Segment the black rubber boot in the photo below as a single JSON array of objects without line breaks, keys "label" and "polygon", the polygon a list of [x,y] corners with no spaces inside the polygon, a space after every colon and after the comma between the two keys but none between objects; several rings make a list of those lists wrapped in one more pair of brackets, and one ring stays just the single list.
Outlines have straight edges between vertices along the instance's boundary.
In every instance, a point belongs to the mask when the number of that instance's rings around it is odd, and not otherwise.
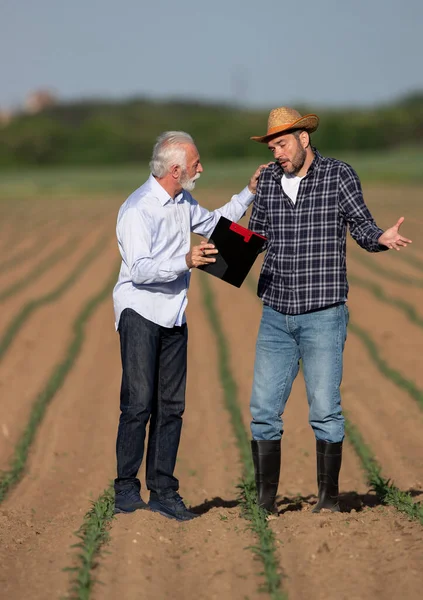
[{"label": "black rubber boot", "polygon": [[277,508],[275,502],[279,481],[281,458],[281,440],[252,440],[251,445],[257,491],[257,501],[259,506],[271,513],[277,514]]},{"label": "black rubber boot", "polygon": [[338,483],[339,479],[339,475],[342,459],[342,442],[334,443],[328,443],[317,439],[316,444],[317,468],[318,498],[318,502],[311,512],[318,513],[322,509],[327,509],[336,512],[340,511],[338,495],[339,491]]}]

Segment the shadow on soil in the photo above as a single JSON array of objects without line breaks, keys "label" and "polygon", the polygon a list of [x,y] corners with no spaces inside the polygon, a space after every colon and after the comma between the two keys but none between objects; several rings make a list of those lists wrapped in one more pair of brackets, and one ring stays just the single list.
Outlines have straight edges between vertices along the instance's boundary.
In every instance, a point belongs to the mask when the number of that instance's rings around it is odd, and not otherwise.
[{"label": "shadow on soil", "polygon": [[[359,494],[353,490],[348,492],[340,493],[339,500],[341,511],[347,513],[354,511],[359,512],[366,508],[372,508],[383,504],[374,493]],[[312,494],[307,496],[298,496],[291,498],[285,497],[278,500],[277,504],[280,515],[292,511],[300,511],[307,506],[312,507],[316,504],[317,500],[316,495]],[[423,493],[421,490],[411,489],[409,492],[411,496],[416,497]]]},{"label": "shadow on soil", "polygon": [[239,500],[236,499],[232,500],[225,500],[220,497],[216,497],[210,500],[207,500],[201,504],[190,508],[191,511],[197,514],[201,515],[206,513],[214,508],[233,508],[239,505]]},{"label": "shadow on soil", "polygon": [[[372,508],[383,504],[374,493],[359,494],[354,491],[339,493],[339,500],[341,511],[347,513],[354,511],[359,512],[366,508]],[[306,496],[284,497],[278,499],[277,504],[279,515],[289,512],[302,510],[307,506],[311,508],[317,503],[317,496],[313,494]],[[225,500],[220,497],[214,497],[213,499],[207,500],[201,504],[190,508],[191,511],[201,516],[214,508],[233,508],[239,505],[239,500]],[[413,498],[423,494],[423,490],[411,489],[407,491]]]}]

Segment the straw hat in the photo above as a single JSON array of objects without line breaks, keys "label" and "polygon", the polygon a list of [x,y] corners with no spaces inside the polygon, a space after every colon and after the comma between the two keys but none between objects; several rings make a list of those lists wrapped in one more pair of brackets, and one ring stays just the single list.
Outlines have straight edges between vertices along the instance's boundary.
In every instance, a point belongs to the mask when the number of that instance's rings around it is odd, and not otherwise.
[{"label": "straw hat", "polygon": [[311,133],[317,129],[319,124],[319,117],[314,114],[310,114],[303,116],[297,111],[291,108],[285,107],[280,107],[272,110],[269,115],[267,134],[263,136],[259,136],[251,137],[250,139],[258,142],[265,143],[274,136],[293,129],[304,129]]}]

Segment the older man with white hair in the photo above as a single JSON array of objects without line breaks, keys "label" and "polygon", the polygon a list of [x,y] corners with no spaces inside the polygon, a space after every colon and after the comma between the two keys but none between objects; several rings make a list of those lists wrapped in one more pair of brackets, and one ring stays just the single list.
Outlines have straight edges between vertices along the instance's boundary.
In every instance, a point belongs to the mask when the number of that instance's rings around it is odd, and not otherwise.
[{"label": "older man with white hair", "polygon": [[[122,372],[120,403],[121,412],[117,437],[117,477],[115,481],[115,513],[126,513],[146,507],[167,517],[182,521],[193,519],[196,515],[188,510],[178,492],[179,484],[174,472],[181,431],[185,400],[187,360],[187,328],[185,313],[191,269],[216,261],[212,254],[218,253],[213,245],[204,241],[190,248],[190,232],[209,237],[221,215],[235,222],[242,217],[253,200],[261,167],[256,170],[247,187],[221,208],[211,212],[199,205],[190,193],[203,170],[198,151],[191,136],[184,132],[165,132],[157,138],[150,164],[151,174],[147,181],[129,196],[120,209],[117,222],[117,235],[122,261],[119,277],[113,293],[116,324],[120,337]],[[146,467],[146,484],[151,494],[148,505],[140,498],[141,485],[137,475],[143,459],[146,427],[150,420]]]}]

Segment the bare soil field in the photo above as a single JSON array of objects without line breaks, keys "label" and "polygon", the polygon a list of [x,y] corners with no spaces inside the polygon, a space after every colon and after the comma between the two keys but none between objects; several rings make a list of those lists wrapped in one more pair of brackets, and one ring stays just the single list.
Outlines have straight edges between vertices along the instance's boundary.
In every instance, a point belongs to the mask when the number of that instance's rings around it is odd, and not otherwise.
[{"label": "bare soil field", "polygon": [[[259,591],[267,586],[263,565],[253,550],[260,543],[241,507],[238,487],[245,469],[227,399],[226,383],[222,377],[222,355],[233,380],[232,397],[239,409],[243,428],[249,436],[249,404],[257,332],[262,308],[254,290],[260,267],[258,260],[248,281],[238,290],[204,273],[193,272],[188,309],[189,339],[187,404],[176,472],[184,499],[200,516],[192,522],[178,523],[146,510],[114,517],[107,526],[109,537],[95,560],[94,584],[82,597],[72,587],[78,572],[65,569],[80,566],[77,532],[91,507],[109,486],[115,474],[114,448],[119,412],[120,362],[118,336],[114,329],[111,288],[119,258],[113,228],[121,198],[91,200],[84,197],[58,207],[54,200],[37,203],[14,202],[10,212],[1,204],[0,294],[11,289],[0,304],[0,470],[10,471],[29,428],[33,432],[21,470],[0,501],[0,596],[6,600],[68,598],[116,599],[237,600],[286,597],[292,600],[369,600],[402,597],[408,600],[420,600],[423,583],[423,523],[381,503],[370,486],[352,438],[346,437],[341,477],[341,514],[311,514],[317,493],[314,438],[308,422],[307,404],[301,372],[297,378],[286,410],[278,500],[279,516],[266,523],[274,538],[274,554],[281,577],[280,591]],[[385,228],[404,215],[403,233],[414,240],[401,259],[391,251],[372,256],[349,243],[350,308],[351,318],[345,353],[343,403],[347,416],[379,463],[382,475],[417,501],[423,501],[423,376],[421,370],[423,334],[422,252],[418,235],[423,218],[420,200],[423,189],[366,187],[366,199],[378,223]],[[199,184],[198,199],[206,206],[217,207],[230,197],[226,192],[202,192]],[[210,316],[208,292],[218,315],[220,334]],[[48,397],[42,412],[34,418],[34,405]],[[61,257],[59,248],[74,238],[72,246]],[[141,472],[144,499],[148,499]]]}]

